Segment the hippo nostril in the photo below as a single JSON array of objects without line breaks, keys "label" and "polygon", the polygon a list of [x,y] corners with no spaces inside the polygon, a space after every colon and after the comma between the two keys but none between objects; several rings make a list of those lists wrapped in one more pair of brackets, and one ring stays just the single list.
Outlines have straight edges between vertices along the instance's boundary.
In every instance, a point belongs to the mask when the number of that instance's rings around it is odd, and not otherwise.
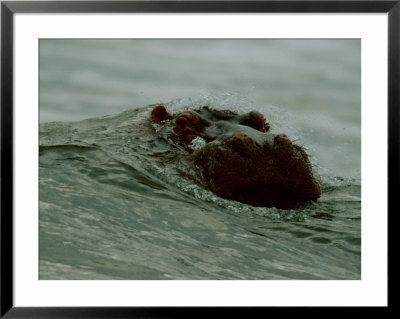
[{"label": "hippo nostril", "polygon": [[275,136],[274,140],[274,144],[289,144],[290,142],[290,141],[287,135],[285,134],[280,134],[276,136]]},{"label": "hippo nostril", "polygon": [[228,140],[228,146],[237,153],[241,156],[250,158],[260,146],[250,137],[248,135],[240,133],[234,133]]},{"label": "hippo nostril", "polygon": [[293,146],[290,140],[287,136],[286,134],[280,134],[276,136],[275,136],[273,145],[274,149],[279,151],[279,154],[285,154],[285,156],[291,155],[293,151]]}]

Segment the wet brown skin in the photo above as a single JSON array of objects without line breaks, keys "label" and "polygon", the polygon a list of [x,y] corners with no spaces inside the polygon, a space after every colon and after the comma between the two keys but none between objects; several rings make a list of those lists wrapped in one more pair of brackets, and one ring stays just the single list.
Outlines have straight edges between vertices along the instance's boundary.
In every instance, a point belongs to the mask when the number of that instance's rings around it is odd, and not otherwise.
[{"label": "wet brown skin", "polygon": [[204,107],[195,111],[189,111],[173,116],[168,113],[164,106],[160,105],[152,109],[151,118],[155,123],[163,125],[163,121],[171,120],[174,127],[173,132],[179,139],[180,143],[188,146],[195,138],[200,137],[206,141],[206,145],[200,149],[192,153],[194,163],[199,169],[203,184],[213,192],[224,198],[234,200],[255,206],[275,207],[285,209],[301,207],[309,201],[317,201],[321,194],[320,187],[313,174],[312,167],[304,149],[297,145],[293,144],[285,134],[274,135],[269,132],[270,126],[263,115],[256,111],[238,115],[230,111],[217,111]]}]

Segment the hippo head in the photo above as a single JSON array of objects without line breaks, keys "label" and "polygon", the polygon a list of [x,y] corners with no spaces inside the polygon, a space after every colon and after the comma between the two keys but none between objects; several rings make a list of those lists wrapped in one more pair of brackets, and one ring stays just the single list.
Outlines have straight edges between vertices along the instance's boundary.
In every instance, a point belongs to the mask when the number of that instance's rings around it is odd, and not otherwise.
[{"label": "hippo head", "polygon": [[160,124],[165,120],[172,120],[174,135],[179,138],[179,144],[188,145],[195,139],[200,137],[205,141],[205,145],[198,150],[192,152],[195,165],[199,168],[201,180],[208,189],[222,197],[256,206],[275,207],[284,209],[301,207],[305,203],[309,201],[317,201],[321,193],[320,187],[314,177],[309,159],[302,147],[292,143],[285,134],[276,135],[269,133],[269,125],[263,115],[256,111],[241,115],[236,114],[230,111],[217,111],[204,107],[196,111],[189,111],[173,116],[166,111],[165,107],[160,105],[154,108],[151,115],[153,121]]}]

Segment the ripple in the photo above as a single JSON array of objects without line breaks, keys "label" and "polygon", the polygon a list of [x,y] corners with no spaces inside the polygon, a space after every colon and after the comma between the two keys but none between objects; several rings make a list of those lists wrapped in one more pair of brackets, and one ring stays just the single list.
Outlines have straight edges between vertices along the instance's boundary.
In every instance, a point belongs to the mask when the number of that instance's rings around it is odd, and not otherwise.
[{"label": "ripple", "polygon": [[316,243],[323,244],[327,244],[331,243],[331,240],[327,238],[323,237],[312,237],[311,240]]}]

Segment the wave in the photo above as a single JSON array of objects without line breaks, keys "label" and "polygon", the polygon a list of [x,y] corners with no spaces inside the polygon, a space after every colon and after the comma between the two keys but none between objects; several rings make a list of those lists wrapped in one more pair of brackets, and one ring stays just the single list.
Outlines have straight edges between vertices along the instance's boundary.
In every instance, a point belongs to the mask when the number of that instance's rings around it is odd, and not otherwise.
[{"label": "wave", "polygon": [[[115,174],[111,169],[120,166],[118,170],[124,172],[114,177],[123,180],[131,178],[155,184],[164,184],[163,188],[172,187],[198,200],[216,204],[233,212],[249,211],[259,215],[261,210],[265,215],[265,209],[259,209],[239,203],[223,199],[199,185],[192,167],[179,158],[185,157],[185,150],[179,148],[168,138],[169,126],[162,127],[150,123],[149,118],[151,110],[156,105],[150,105],[145,107],[126,111],[116,115],[65,123],[59,122],[45,123],[40,126],[40,155],[46,152],[58,153],[63,160],[72,160],[92,162],[94,171],[102,157],[103,169]],[[323,195],[321,199],[323,203],[326,198],[330,200],[347,201],[351,198],[360,202],[360,191],[361,183],[359,178],[329,175],[320,173],[316,157],[312,154],[311,159],[321,184]],[[243,104],[242,99],[232,95],[215,97],[217,96],[202,96],[196,99],[178,99],[165,104],[171,113],[179,113],[186,110],[192,110],[207,104],[223,111],[228,103],[237,113],[244,113],[253,109],[250,103]],[[292,119],[272,106],[265,106],[262,111],[275,119],[277,130],[284,129],[282,122],[289,127],[295,126]],[[141,176],[136,175],[132,177],[131,170],[140,172]],[[118,183],[109,178],[108,182],[112,184]],[[50,165],[42,160],[41,165]],[[96,157],[92,152],[97,150]],[[293,132],[293,136],[301,137]],[[237,102],[232,104],[231,99]]]},{"label": "wave", "polygon": [[[40,279],[295,279],[360,279],[360,220],[361,216],[360,179],[319,173],[323,194],[319,201],[295,210],[280,210],[275,208],[255,207],[221,198],[201,186],[192,167],[183,158],[186,152],[170,139],[168,126],[154,126],[148,119],[154,104],[113,115],[74,122],[54,122],[41,124],[39,153],[40,173]],[[190,104],[179,99],[165,104],[174,113],[214,103],[221,109],[227,107],[214,96],[200,98]],[[276,130],[294,126],[295,120],[267,105],[263,112],[276,119]],[[243,108],[237,97],[232,97],[237,103],[237,112],[242,113],[252,109],[250,104]]]}]

